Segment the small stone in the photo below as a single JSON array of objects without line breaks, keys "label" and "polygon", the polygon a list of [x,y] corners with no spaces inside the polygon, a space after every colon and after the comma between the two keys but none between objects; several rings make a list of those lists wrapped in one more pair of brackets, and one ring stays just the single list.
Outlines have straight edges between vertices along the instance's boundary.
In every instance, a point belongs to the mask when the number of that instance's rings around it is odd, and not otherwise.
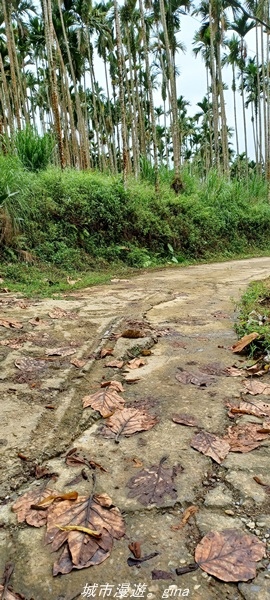
[{"label": "small stone", "polygon": [[197,590],[202,586],[198,584],[194,586],[194,590]]},{"label": "small stone", "polygon": [[264,537],[268,539],[270,536],[270,534],[266,533]]},{"label": "small stone", "polygon": [[227,515],[234,516],[235,512],[234,514],[234,511],[233,511],[229,509],[224,511]]},{"label": "small stone", "polygon": [[184,559],[180,559],[179,563],[180,561],[180,564],[185,564],[186,562],[186,560]]},{"label": "small stone", "polygon": [[253,521],[248,521],[250,522],[246,522],[248,523],[246,524],[248,528],[253,529],[255,528],[255,522]]},{"label": "small stone", "polygon": [[261,533],[260,529],[255,529],[254,533],[255,533],[258,537]]},{"label": "small stone", "polygon": [[260,527],[265,527],[266,523],[262,521],[257,521],[257,526]]},{"label": "small stone", "polygon": [[241,521],[245,523],[247,523],[248,519],[244,517],[241,517]]},{"label": "small stone", "polygon": [[201,575],[203,578],[208,579],[208,574],[206,572],[202,572]]}]

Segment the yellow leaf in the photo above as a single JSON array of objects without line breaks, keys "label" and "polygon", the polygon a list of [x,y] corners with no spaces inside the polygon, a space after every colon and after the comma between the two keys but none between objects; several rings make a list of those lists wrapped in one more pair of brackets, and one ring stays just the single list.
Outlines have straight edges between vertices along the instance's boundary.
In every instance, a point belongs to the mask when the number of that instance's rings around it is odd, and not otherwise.
[{"label": "yellow leaf", "polygon": [[67,531],[79,531],[85,533],[86,533],[95,537],[101,537],[101,532],[99,531],[92,530],[86,527],[74,525],[70,525],[64,526],[56,525],[60,530]]}]

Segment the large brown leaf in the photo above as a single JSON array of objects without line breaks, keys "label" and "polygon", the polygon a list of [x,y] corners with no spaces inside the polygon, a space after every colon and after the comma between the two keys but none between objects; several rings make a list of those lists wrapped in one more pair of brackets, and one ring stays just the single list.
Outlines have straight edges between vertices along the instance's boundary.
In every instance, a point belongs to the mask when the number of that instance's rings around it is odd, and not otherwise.
[{"label": "large brown leaf", "polygon": [[115,412],[106,422],[106,427],[102,432],[105,437],[113,437],[118,442],[121,435],[128,437],[137,432],[151,429],[158,421],[157,417],[152,416],[145,411],[131,408],[124,408],[124,409],[115,411]]},{"label": "large brown leaf", "polygon": [[216,380],[213,375],[209,375],[201,372],[194,374],[185,370],[181,368],[178,368],[178,372],[176,375],[176,379],[180,382],[184,384],[188,384],[190,383],[194,385],[196,385],[200,387],[204,386],[205,387],[212,384],[213,382],[214,384]]},{"label": "large brown leaf", "polygon": [[252,395],[260,395],[258,394],[266,395],[270,395],[270,384],[266,384],[260,381],[256,381],[254,379],[250,380],[245,380],[243,383],[246,393],[248,393]]},{"label": "large brown leaf", "polygon": [[252,401],[247,401],[241,400],[237,405],[233,405],[230,403],[226,404],[229,408],[229,416],[234,416],[237,414],[247,414],[262,418],[266,417],[270,417],[270,404],[262,402],[261,400],[254,400]]},{"label": "large brown leaf", "polygon": [[103,417],[108,417],[112,415],[117,409],[121,410],[125,404],[125,400],[118,394],[114,387],[112,389],[110,386],[103,388],[94,394],[83,397],[83,408],[91,407],[95,410],[100,412]]},{"label": "large brown leaf", "polygon": [[[80,569],[99,564],[103,562],[110,554],[113,546],[113,539],[119,539],[124,535],[125,531],[124,521],[118,508],[112,506],[112,501],[106,494],[92,497],[80,497],[74,502],[64,501],[54,505],[48,510],[47,531],[45,540],[47,544],[51,544],[52,550],[56,551],[65,544],[64,550],[58,561],[54,564],[53,575],[60,573],[68,573],[73,569]],[[59,529],[66,526],[81,527],[98,532],[98,537],[90,535],[84,531],[76,530],[67,531]]]},{"label": "large brown leaf", "polygon": [[164,501],[164,497],[167,493],[172,499],[177,499],[177,491],[174,483],[174,479],[176,475],[176,472],[174,468],[165,468],[163,465],[167,457],[163,457],[158,464],[142,470],[134,476],[128,481],[127,486],[130,490],[127,496],[131,498],[137,497],[140,503],[146,506],[150,504],[155,504],[160,507]]},{"label": "large brown leaf", "polygon": [[244,348],[245,348],[253,341],[257,338],[259,337],[259,333],[255,332],[249,334],[244,336],[234,344],[231,348],[231,350],[235,353],[241,352]]},{"label": "large brown leaf", "polygon": [[260,446],[262,440],[269,438],[270,433],[264,433],[260,432],[261,428],[261,424],[248,423],[233,426],[229,426],[227,432],[223,439],[230,447],[230,451],[235,452],[240,452],[245,453],[250,451]]},{"label": "large brown leaf", "polygon": [[195,559],[201,569],[225,582],[232,582],[247,581],[256,577],[256,562],[262,559],[265,553],[265,544],[253,535],[247,534],[237,530],[231,529],[227,529],[219,532],[209,532],[201,541],[196,548],[195,553]]},{"label": "large brown leaf", "polygon": [[31,505],[36,505],[50,495],[55,493],[49,488],[42,489],[38,489],[32,490],[26,493],[18,499],[12,507],[12,510],[17,514],[17,518],[19,523],[25,522],[35,527],[41,527],[46,523],[47,519],[47,509],[42,511],[38,510],[31,509]]},{"label": "large brown leaf", "polygon": [[228,442],[221,438],[211,433],[205,431],[201,431],[201,432],[195,435],[191,441],[191,447],[199,451],[205,455],[210,457],[218,463],[220,464],[224,459],[227,455],[230,450],[230,446]]}]

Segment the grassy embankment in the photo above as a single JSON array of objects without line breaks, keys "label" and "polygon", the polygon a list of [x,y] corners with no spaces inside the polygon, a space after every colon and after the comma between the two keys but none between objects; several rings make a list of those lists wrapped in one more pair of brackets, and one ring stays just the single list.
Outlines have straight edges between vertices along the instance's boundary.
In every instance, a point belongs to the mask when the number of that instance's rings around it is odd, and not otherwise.
[{"label": "grassy embankment", "polygon": [[249,355],[255,357],[262,354],[268,355],[270,363],[270,276],[264,280],[250,283],[245,293],[244,293],[238,306],[239,313],[237,322],[235,326],[236,332],[239,338],[254,332],[258,333],[259,337],[252,342],[248,348]]},{"label": "grassy embankment", "polygon": [[107,281],[114,277],[126,277],[136,269],[234,258],[267,254],[270,248],[270,206],[267,200],[267,189],[264,181],[253,178],[248,181],[227,180],[211,171],[203,182],[183,171],[184,192],[177,196],[170,188],[170,174],[164,176],[159,196],[155,195],[153,185],[146,178],[139,182],[131,180],[127,191],[123,187],[120,178],[95,172],[61,171],[53,167],[36,173],[24,170],[17,158],[0,156],[0,213],[1,221],[0,250],[2,286],[31,295],[50,295],[70,288],[67,278],[79,281],[72,287],[77,288]]}]

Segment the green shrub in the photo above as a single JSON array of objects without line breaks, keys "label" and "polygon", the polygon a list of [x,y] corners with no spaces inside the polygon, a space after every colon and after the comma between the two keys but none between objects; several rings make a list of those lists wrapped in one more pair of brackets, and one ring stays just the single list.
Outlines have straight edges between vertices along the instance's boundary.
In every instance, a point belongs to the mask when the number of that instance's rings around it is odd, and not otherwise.
[{"label": "green shrub", "polygon": [[46,169],[52,160],[53,151],[55,146],[55,140],[52,134],[47,133],[40,135],[33,127],[26,126],[24,130],[17,132],[15,139],[15,147],[19,158],[24,167],[28,170],[34,172]]}]

